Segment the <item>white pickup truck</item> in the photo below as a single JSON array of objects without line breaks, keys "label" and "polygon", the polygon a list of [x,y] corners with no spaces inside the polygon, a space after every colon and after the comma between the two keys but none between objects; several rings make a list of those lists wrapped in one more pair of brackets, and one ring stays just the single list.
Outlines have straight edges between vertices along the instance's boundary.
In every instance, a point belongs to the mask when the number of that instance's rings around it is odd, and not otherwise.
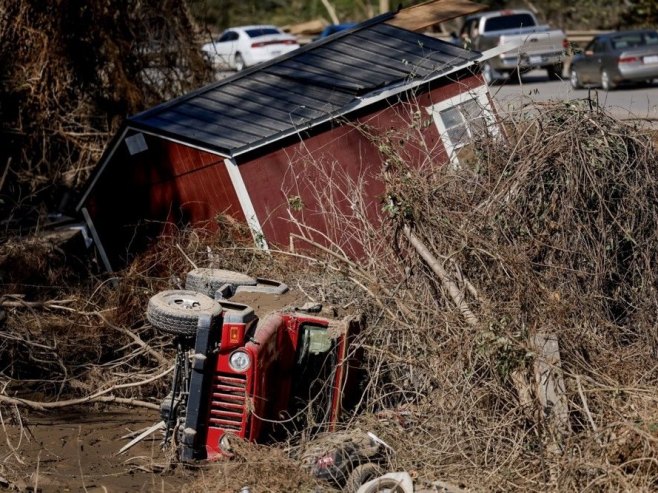
[{"label": "white pickup truck", "polygon": [[478,13],[467,17],[460,31],[460,36],[466,47],[482,52],[492,48],[509,46],[510,49],[486,61],[482,68],[484,78],[488,84],[507,74],[513,76],[537,68],[545,68],[550,79],[555,80],[561,78],[568,42],[563,31],[544,25],[538,25],[537,20],[531,11],[523,10],[502,10]]}]

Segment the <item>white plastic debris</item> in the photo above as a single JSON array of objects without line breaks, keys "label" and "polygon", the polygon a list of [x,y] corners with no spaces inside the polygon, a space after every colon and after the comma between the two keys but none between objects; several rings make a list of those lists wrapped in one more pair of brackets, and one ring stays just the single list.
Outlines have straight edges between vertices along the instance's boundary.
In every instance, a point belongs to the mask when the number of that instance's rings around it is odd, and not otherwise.
[{"label": "white plastic debris", "polygon": [[412,478],[407,472],[395,472],[393,473],[387,473],[360,486],[356,493],[413,493],[414,489]]}]

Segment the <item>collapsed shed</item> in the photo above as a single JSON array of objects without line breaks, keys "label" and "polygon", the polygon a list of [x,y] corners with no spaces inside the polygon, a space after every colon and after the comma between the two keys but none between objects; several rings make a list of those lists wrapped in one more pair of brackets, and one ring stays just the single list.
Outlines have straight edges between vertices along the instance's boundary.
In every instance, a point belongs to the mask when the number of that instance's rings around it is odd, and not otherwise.
[{"label": "collapsed shed", "polygon": [[[422,115],[424,123],[418,130],[438,166],[457,159],[456,153],[470,133],[469,126],[472,119],[494,125],[487,88],[476,67],[487,56],[390,24],[396,13],[381,16],[265,63],[129,118],[110,143],[78,205],[92,231],[107,267],[123,262],[171,223],[217,227],[216,215],[226,215],[248,224],[257,244],[264,249],[272,244],[289,245],[296,230],[293,216],[356,256],[359,249],[337,224],[329,224],[326,214],[322,214],[318,188],[358,182],[365,201],[361,212],[376,222],[383,198],[383,186],[379,178],[385,159],[360,125],[381,133],[407,126]],[[355,207],[344,193],[331,206],[344,211]]]}]

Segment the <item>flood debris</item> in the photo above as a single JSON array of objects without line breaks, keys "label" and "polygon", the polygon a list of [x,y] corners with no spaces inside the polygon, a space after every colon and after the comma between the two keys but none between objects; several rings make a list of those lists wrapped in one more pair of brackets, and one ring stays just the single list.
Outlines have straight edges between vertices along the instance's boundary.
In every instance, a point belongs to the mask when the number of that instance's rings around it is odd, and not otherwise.
[{"label": "flood debris", "polygon": [[[310,303],[336,310],[338,319],[359,311],[368,321],[351,346],[369,375],[360,388],[357,412],[337,421],[335,435],[366,429],[390,447],[379,447],[381,472],[406,472],[420,491],[519,490],[563,491],[584,489],[653,491],[658,480],[656,441],[658,378],[655,365],[657,346],[658,175],[656,146],[644,128],[613,119],[589,100],[536,105],[505,119],[506,138],[481,139],[460,158],[460,166],[435,167],[431,159],[414,161],[425,165],[408,167],[410,146],[400,146],[396,133],[373,135],[362,129],[385,156],[383,220],[379,225],[365,220],[349,231],[367,254],[358,259],[347,257],[338,245],[320,244],[314,253],[273,249],[266,253],[253,248],[245,235],[187,229],[169,233],[118,273],[115,290],[96,278],[81,286],[12,282],[2,300],[6,318],[0,328],[2,408],[26,421],[35,420],[34,411],[13,406],[20,400],[53,403],[75,400],[87,410],[98,391],[160,407],[170,389],[170,369],[175,357],[171,335],[153,328],[143,311],[154,294],[179,289],[191,266],[240,271],[252,278],[281,279],[291,291],[275,296],[298,308]],[[254,443],[236,436],[229,439],[231,459],[212,464],[183,488],[187,491],[207,491],[210,484],[235,492],[247,484],[251,490],[307,491],[340,487],[318,481],[301,462],[302,451],[322,435],[315,425],[302,424],[281,441]],[[244,292],[222,302],[271,309],[263,294]],[[9,481],[29,476],[12,455],[3,465],[2,476]],[[316,239],[294,212],[297,242],[313,246]],[[406,226],[432,256],[422,255],[405,232]],[[323,193],[347,183],[336,177],[323,183]],[[315,214],[331,214],[340,223],[339,211],[328,206]],[[288,316],[325,317],[293,309]],[[308,345],[325,348],[327,338],[319,337]],[[412,142],[414,129],[408,129],[404,142]],[[270,416],[283,426],[289,417]],[[473,318],[455,300],[465,303]]]}]

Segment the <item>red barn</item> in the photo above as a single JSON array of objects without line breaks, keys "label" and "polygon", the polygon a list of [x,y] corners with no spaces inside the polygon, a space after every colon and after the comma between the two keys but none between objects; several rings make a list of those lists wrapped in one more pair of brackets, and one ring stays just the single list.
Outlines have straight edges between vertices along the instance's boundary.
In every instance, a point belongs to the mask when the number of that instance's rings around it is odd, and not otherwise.
[{"label": "red barn", "polygon": [[290,217],[297,218],[354,254],[360,250],[350,235],[349,214],[360,214],[376,222],[384,200],[380,175],[387,156],[373,137],[391,135],[396,131],[413,128],[426,150],[415,152],[418,143],[399,141],[409,156],[427,159],[427,148],[436,166],[456,160],[456,152],[475,125],[493,125],[487,88],[476,67],[483,55],[385,22],[396,14],[381,16],[269,62],[250,69],[129,118],[108,147],[79,204],[102,254],[107,253],[106,263],[123,262],[147,240],[161,232],[164,223],[217,225],[214,220],[220,213],[249,224],[255,240],[263,249],[273,244],[287,246],[298,229]]}]

